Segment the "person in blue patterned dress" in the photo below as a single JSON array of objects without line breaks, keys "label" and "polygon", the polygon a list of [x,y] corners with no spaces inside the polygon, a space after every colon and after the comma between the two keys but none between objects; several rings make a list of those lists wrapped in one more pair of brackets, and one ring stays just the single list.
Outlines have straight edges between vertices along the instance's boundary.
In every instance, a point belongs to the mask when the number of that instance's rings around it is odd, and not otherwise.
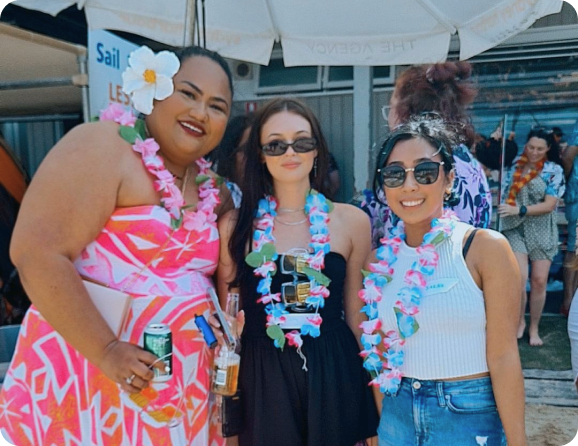
[{"label": "person in blue patterned dress", "polygon": [[[567,229],[568,233],[567,244],[567,249],[565,259],[565,264],[576,260],[576,226],[578,218],[578,119],[567,141],[568,147],[562,155],[562,162],[567,179],[567,186],[564,198],[565,210],[565,214],[567,221]],[[573,296],[578,286],[578,270],[574,268],[565,267],[564,272],[564,298],[559,312],[567,317],[568,315]]]},{"label": "person in blue patterned dress", "polygon": [[[413,66],[402,73],[397,79],[394,92],[391,98],[388,119],[389,128],[393,130],[396,126],[409,120],[410,116],[428,112],[436,113],[447,122],[453,125],[461,136],[462,144],[452,148],[455,167],[455,177],[452,196],[445,205],[455,212],[461,221],[480,228],[488,228],[491,217],[491,195],[486,176],[480,163],[473,156],[467,148],[473,146],[475,133],[466,109],[477,93],[470,79],[472,68],[468,62],[447,62],[433,65]],[[366,189],[361,207],[370,217],[372,224],[372,243],[374,248],[379,245],[379,240],[385,235],[389,235],[389,229],[395,226],[399,219],[390,209],[382,191],[373,192]]]},{"label": "person in blue patterned dress", "polygon": [[542,346],[543,342],[539,335],[539,325],[546,298],[546,287],[551,263],[558,250],[557,205],[565,190],[564,171],[560,165],[547,160],[547,153],[550,148],[547,133],[542,130],[532,130],[529,134],[522,155],[514,160],[513,166],[506,173],[505,203],[499,205],[498,211],[502,219],[502,231],[510,243],[519,265],[522,277],[521,313],[518,332],[518,339],[523,336],[526,326],[524,315],[527,301],[526,284],[528,277],[528,267],[531,262],[530,319],[529,340],[530,346]]}]

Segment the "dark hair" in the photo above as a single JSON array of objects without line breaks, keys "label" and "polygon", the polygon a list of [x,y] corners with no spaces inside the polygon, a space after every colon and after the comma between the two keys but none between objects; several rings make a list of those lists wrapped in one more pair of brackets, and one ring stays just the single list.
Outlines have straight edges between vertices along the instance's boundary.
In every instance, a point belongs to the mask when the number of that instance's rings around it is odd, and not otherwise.
[{"label": "dark hair", "polygon": [[526,141],[527,142],[532,138],[534,137],[545,140],[548,146],[550,146],[551,138],[547,132],[542,128],[534,128],[529,131],[529,132],[527,136]]},{"label": "dark hair", "polygon": [[469,148],[473,145],[475,133],[471,120],[465,108],[473,101],[477,93],[470,79],[472,68],[469,62],[448,62],[431,65],[413,66],[400,74],[395,85],[395,93],[397,100],[395,111],[401,123],[408,121],[411,116],[424,112],[437,112],[447,122],[460,127],[459,133]]},{"label": "dark hair", "polygon": [[560,127],[556,126],[555,125],[552,129],[551,133],[556,136],[560,137],[564,136],[564,133]]},{"label": "dark hair", "polygon": [[176,51],[175,53],[181,63],[188,59],[192,57],[205,57],[211,59],[221,67],[227,76],[230,90],[231,92],[231,96],[233,96],[234,91],[232,75],[228,64],[222,56],[216,52],[197,46],[187,46],[189,47],[184,47]]},{"label": "dark hair", "polygon": [[238,183],[240,178],[236,178],[236,161],[235,157],[236,153],[244,149],[240,145],[243,134],[246,130],[251,127],[255,115],[252,113],[247,115],[240,115],[235,117],[230,120],[225,131],[223,138],[217,147],[212,153],[212,157],[216,165],[216,171],[219,175],[227,178],[234,182]]},{"label": "dark hair", "polygon": [[447,176],[454,167],[454,159],[452,155],[452,149],[458,142],[458,137],[455,130],[440,118],[430,114],[428,115],[424,114],[411,117],[408,121],[396,127],[383,143],[378,153],[372,186],[375,198],[381,202],[380,197],[383,186],[380,173],[382,168],[384,168],[394,147],[400,142],[413,139],[422,139],[432,146],[436,151],[438,150],[444,164],[443,169]]},{"label": "dark hair", "polygon": [[246,296],[243,287],[252,275],[252,270],[244,261],[248,248],[250,249],[253,234],[255,213],[258,207],[259,200],[268,194],[273,194],[273,184],[271,176],[262,160],[261,132],[264,125],[272,116],[285,111],[301,116],[309,122],[312,132],[312,137],[317,140],[317,174],[312,170],[309,177],[312,187],[322,193],[327,194],[327,183],[325,179],[327,175],[329,163],[329,151],[319,123],[309,106],[302,101],[292,97],[280,97],[269,101],[256,112],[245,153],[246,157],[245,174],[240,185],[243,196],[236,224],[229,242],[229,250],[236,268],[236,276],[229,285],[235,287],[241,287],[241,296]]}]

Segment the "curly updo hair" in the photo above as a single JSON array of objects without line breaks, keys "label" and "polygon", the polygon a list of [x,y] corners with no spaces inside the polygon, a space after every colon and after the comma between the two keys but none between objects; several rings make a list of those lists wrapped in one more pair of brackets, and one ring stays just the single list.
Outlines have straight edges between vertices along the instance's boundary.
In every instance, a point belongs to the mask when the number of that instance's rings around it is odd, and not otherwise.
[{"label": "curly updo hair", "polygon": [[407,122],[410,117],[423,112],[436,112],[447,122],[456,125],[456,129],[463,140],[469,147],[473,146],[475,133],[469,116],[466,110],[467,106],[473,102],[477,92],[471,79],[472,67],[468,62],[458,61],[460,62],[448,62],[431,65],[412,66],[401,74],[398,78],[395,85],[395,93],[397,100],[395,111],[400,122]]}]

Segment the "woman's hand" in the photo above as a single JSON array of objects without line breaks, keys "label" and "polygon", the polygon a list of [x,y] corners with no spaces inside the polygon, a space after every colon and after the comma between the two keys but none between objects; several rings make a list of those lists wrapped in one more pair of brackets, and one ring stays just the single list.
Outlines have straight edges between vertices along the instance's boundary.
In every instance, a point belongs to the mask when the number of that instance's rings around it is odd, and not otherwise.
[{"label": "woman's hand", "polygon": [[[245,322],[245,314],[243,310],[240,310],[235,318],[227,314],[224,314],[230,327],[231,327],[233,336],[237,339],[239,339],[241,335],[244,328]],[[211,326],[217,330],[213,330],[220,346],[224,344],[224,334],[219,321],[214,315],[211,315],[208,321]]]},{"label": "woman's hand", "polygon": [[106,347],[102,358],[96,366],[109,378],[120,384],[121,389],[129,393],[138,393],[147,387],[154,376],[153,367],[165,371],[166,364],[160,360],[153,354],[144,350],[138,346],[128,343],[115,340]]},{"label": "woman's hand", "polygon": [[514,206],[506,204],[500,204],[498,207],[498,214],[501,216],[508,216],[519,215],[520,209],[518,206]]}]

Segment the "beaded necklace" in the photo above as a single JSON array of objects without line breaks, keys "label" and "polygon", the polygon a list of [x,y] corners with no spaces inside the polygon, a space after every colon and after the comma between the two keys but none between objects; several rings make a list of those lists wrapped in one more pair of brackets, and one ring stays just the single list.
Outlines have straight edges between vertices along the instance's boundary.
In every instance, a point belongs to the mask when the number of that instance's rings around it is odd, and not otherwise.
[{"label": "beaded necklace", "polygon": [[220,202],[218,185],[223,180],[209,175],[211,163],[202,158],[195,161],[199,170],[196,180],[198,187],[199,200],[196,206],[185,206],[183,195],[181,191],[176,185],[176,177],[165,167],[163,159],[156,153],[161,149],[153,138],[147,138],[144,121],[133,116],[131,112],[113,105],[100,112],[100,121],[113,121],[120,124],[119,132],[121,137],[132,145],[133,150],[141,155],[147,171],[157,178],[154,182],[155,191],[161,192],[161,205],[170,213],[172,229],[178,229],[181,225],[188,231],[196,231],[201,232],[208,227],[214,227],[217,217],[214,210]]},{"label": "beaded necklace", "polygon": [[377,347],[381,342],[381,337],[378,332],[382,327],[377,305],[381,300],[385,285],[392,281],[394,271],[393,266],[396,261],[400,246],[405,238],[405,230],[402,220],[392,231],[392,237],[380,239],[382,244],[376,254],[378,261],[369,265],[369,272],[364,270],[364,288],[358,294],[365,304],[361,311],[369,318],[359,326],[363,331],[361,342],[364,349],[360,354],[364,359],[364,367],[369,371],[373,378],[370,384],[379,387],[381,392],[387,394],[396,394],[401,382],[402,374],[400,369],[404,361],[404,348],[405,340],[416,333],[419,327],[416,317],[419,313],[419,306],[426,290],[427,278],[433,274],[440,258],[435,249],[451,235],[457,219],[452,211],[445,210],[441,219],[434,219],[431,223],[431,230],[424,235],[423,242],[416,250],[419,255],[418,259],[404,275],[405,286],[399,291],[393,308],[397,322],[397,329],[386,332],[383,340],[384,352],[380,352]]},{"label": "beaded necklace", "polygon": [[253,235],[252,252],[246,256],[246,263],[254,268],[254,274],[261,278],[257,287],[257,292],[262,296],[256,301],[265,305],[265,311],[267,315],[267,335],[274,341],[274,345],[283,350],[286,340],[295,348],[305,361],[300,349],[303,343],[301,335],[308,335],[312,337],[319,337],[322,320],[318,310],[324,306],[324,300],[329,297],[329,291],[327,287],[331,280],[321,272],[324,267],[325,256],[330,250],[330,239],[328,225],[329,219],[328,214],[333,210],[333,204],[320,193],[311,189],[306,198],[305,211],[309,218],[311,239],[309,246],[314,253],[304,255],[308,266],[304,267],[303,271],[312,283],[309,295],[304,302],[314,309],[314,313],[306,318],[307,323],[303,324],[300,331],[294,330],[285,334],[279,325],[286,321],[287,310],[280,293],[271,293],[272,276],[277,272],[275,261],[278,257],[273,234],[274,224],[278,206],[277,200],[273,196],[269,195],[259,201],[256,217],[256,228]]}]

